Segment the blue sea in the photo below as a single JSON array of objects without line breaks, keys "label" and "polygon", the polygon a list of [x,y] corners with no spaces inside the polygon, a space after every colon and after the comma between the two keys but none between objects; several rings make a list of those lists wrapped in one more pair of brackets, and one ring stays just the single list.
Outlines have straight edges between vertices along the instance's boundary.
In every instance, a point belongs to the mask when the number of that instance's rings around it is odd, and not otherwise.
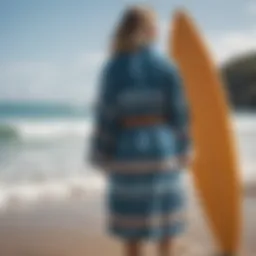
[{"label": "blue sea", "polygon": [[[95,186],[101,186],[100,176],[98,171],[92,169],[87,161],[87,157],[89,141],[92,128],[92,116],[90,110],[85,107],[72,105],[62,104],[30,102],[31,103],[1,102],[0,108],[0,204],[6,202],[7,198],[15,198],[20,200],[38,197],[43,193],[51,196],[54,194],[65,194],[78,188],[85,189]],[[236,138],[238,145],[242,176],[245,181],[249,181],[256,178],[256,114],[245,112],[243,113],[236,113],[232,115],[233,125]]]}]

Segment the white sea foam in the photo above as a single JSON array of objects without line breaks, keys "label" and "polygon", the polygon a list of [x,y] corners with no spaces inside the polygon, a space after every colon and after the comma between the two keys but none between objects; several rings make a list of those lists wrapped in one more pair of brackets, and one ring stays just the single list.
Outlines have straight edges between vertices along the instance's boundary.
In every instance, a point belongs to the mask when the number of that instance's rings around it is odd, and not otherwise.
[{"label": "white sea foam", "polygon": [[0,184],[0,210],[3,210],[11,208],[16,208],[18,209],[35,204],[42,203],[48,203],[63,200],[71,200],[82,199],[87,197],[92,197],[97,194],[103,192],[105,188],[105,180],[103,176],[99,174],[94,174],[96,175],[79,176],[62,180],[50,181],[43,183],[31,183],[15,185],[10,185]]},{"label": "white sea foam", "polygon": [[[75,142],[76,144],[70,146],[69,142],[56,148],[50,145],[43,148],[25,148],[16,160],[11,156],[11,166],[5,169],[5,166],[1,165],[0,198],[0,209],[16,209],[30,205],[46,202],[88,197],[100,192],[104,191],[105,185],[104,177],[95,171],[88,171],[91,167],[77,164],[81,159],[79,155],[90,136],[92,128],[92,121],[88,120],[74,120],[48,121],[14,120],[3,123],[13,128],[24,142],[24,146],[31,141],[38,140],[45,142],[51,141],[65,137],[78,138]],[[243,181],[250,182],[256,179],[256,161],[254,156],[252,156],[253,145],[256,145],[256,117],[246,116],[237,116],[233,118],[234,122],[234,127],[240,146],[241,165]],[[33,178],[42,173],[48,178],[40,180]],[[8,181],[7,176],[16,177],[21,180]]]},{"label": "white sea foam", "polygon": [[89,120],[82,121],[78,120],[60,121],[49,121],[45,122],[39,121],[20,121],[8,122],[4,124],[7,125],[17,132],[18,136],[24,140],[31,139],[41,139],[56,138],[60,138],[64,136],[73,136],[71,135],[80,136],[85,136],[90,134],[92,124]]},{"label": "white sea foam", "polygon": [[[7,126],[13,129],[19,136],[25,140],[28,139],[36,139],[59,138],[65,136],[73,135],[78,136],[86,136],[90,135],[92,128],[92,121],[89,119],[81,120],[77,119],[61,120],[54,120],[50,121],[40,120],[35,121],[33,120],[18,120],[13,120],[1,121],[0,126]],[[236,132],[249,133],[256,131],[256,116],[234,116],[232,119],[233,123],[233,127]]]},{"label": "white sea foam", "polygon": [[[92,127],[92,121],[88,119],[82,120],[73,119],[67,120],[54,120],[50,121],[40,120],[36,121],[30,120],[24,120],[14,120],[1,122],[0,126],[7,125],[13,129],[21,138],[25,139],[35,139],[59,138],[65,136],[71,135],[82,136],[87,136],[90,134]],[[232,118],[234,130],[238,132],[249,133],[256,131],[256,117],[246,116],[235,116]]]},{"label": "white sea foam", "polygon": [[255,138],[256,136],[256,116],[254,115],[237,115],[232,118],[233,124],[233,126],[236,132],[241,133],[247,133],[252,134],[250,133],[255,133]]}]

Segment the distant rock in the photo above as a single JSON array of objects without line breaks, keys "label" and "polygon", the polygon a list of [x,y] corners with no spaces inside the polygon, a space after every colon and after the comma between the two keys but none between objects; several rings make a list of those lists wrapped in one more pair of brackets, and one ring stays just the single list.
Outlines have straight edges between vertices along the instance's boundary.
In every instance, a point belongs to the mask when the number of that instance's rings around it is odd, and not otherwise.
[{"label": "distant rock", "polygon": [[256,49],[255,52],[250,52],[246,54],[235,57],[234,56],[231,60],[224,64],[221,71],[224,79],[226,81],[227,89],[231,103],[235,109],[240,110],[256,110]]},{"label": "distant rock", "polygon": [[0,141],[18,141],[19,139],[19,135],[14,127],[11,126],[6,124],[1,124],[0,127]]}]

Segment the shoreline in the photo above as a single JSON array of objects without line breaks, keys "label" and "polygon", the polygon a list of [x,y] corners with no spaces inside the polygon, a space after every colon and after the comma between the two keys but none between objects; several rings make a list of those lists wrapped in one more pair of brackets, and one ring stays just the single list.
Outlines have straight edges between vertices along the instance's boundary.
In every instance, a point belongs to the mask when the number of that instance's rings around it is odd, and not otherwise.
[{"label": "shoreline", "polygon": [[[0,213],[0,255],[17,256],[55,256],[59,255],[63,256],[102,255],[103,251],[105,256],[116,256],[121,255],[122,245],[119,241],[107,236],[104,229],[105,219],[105,213],[104,190],[97,190],[89,189],[85,192],[78,187],[72,190],[71,196],[62,199],[56,198],[52,198],[50,194],[42,200],[28,204],[24,207],[17,202],[12,202],[11,208],[10,206]],[[205,220],[202,216],[202,211],[191,187],[191,180],[189,184],[188,192],[189,196],[188,217],[189,226],[186,234],[177,239],[175,256],[210,256],[216,249],[215,244],[207,227]],[[256,252],[256,246],[254,241],[256,237],[256,223],[254,219],[256,212],[256,184],[249,184],[244,190],[244,218],[242,256],[254,256]],[[155,248],[151,243],[147,243],[146,250],[148,256],[153,255]]]}]

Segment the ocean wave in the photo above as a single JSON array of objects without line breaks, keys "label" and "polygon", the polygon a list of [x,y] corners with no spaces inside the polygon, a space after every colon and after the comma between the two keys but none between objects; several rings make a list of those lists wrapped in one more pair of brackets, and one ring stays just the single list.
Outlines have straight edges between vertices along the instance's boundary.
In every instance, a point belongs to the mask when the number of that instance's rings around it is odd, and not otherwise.
[{"label": "ocean wave", "polygon": [[14,120],[16,121],[0,123],[0,139],[19,139],[23,140],[36,139],[40,139],[44,140],[56,138],[61,138],[69,136],[89,136],[91,129],[92,125],[90,121],[77,121],[73,120],[67,121],[26,121],[20,120],[22,121]]},{"label": "ocean wave", "polygon": [[[29,183],[8,185],[0,182],[0,213],[3,211],[24,209],[35,206],[42,205],[46,206],[50,204],[65,201],[83,200],[94,199],[95,196],[102,195],[106,190],[107,185],[104,176],[98,172],[94,173],[95,174],[90,173],[65,179],[50,180],[40,183]],[[242,176],[242,186],[246,186],[249,184],[256,184],[256,176],[250,173],[250,179]],[[186,173],[184,177],[185,187],[187,188],[191,186],[192,181],[189,173]]]},{"label": "ocean wave", "polygon": [[[67,136],[80,136],[85,137],[91,135],[92,125],[92,121],[89,117],[85,119],[74,119],[52,120],[48,120],[22,119],[0,120],[0,139],[17,139],[19,138],[23,140],[34,139],[46,139],[61,138]],[[232,119],[234,131],[237,133],[253,134],[256,130],[256,115],[251,116],[243,115],[235,115]]]},{"label": "ocean wave", "polygon": [[35,204],[42,203],[49,203],[64,200],[71,200],[82,199],[87,198],[92,196],[96,193],[102,193],[105,189],[105,181],[102,175],[88,175],[85,177],[81,176],[77,177],[71,177],[67,179],[59,180],[54,180],[41,183],[28,183],[22,184],[8,185],[1,183],[0,186],[0,211],[6,209],[12,208],[17,209]]},{"label": "ocean wave", "polygon": [[233,126],[235,132],[240,133],[251,135],[253,133],[255,133],[256,129],[256,116],[255,114],[253,115],[236,115],[232,118]]}]

